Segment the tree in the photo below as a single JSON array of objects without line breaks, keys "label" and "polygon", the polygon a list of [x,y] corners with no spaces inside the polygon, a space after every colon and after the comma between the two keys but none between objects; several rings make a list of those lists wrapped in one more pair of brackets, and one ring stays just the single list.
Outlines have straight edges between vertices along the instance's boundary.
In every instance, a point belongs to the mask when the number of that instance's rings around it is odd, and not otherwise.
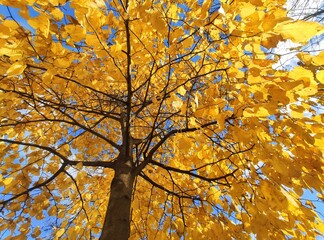
[{"label": "tree", "polygon": [[309,0],[305,1],[298,0],[296,1],[292,1],[292,3],[289,9],[290,15],[291,15],[295,18],[306,20],[307,20],[311,19],[319,22],[323,22],[324,4],[313,0]]},{"label": "tree", "polygon": [[[0,73],[1,77],[0,150],[2,160],[0,168],[0,229],[3,239],[45,238],[56,239],[154,239],[248,239],[255,235],[258,239],[313,238],[323,233],[323,222],[313,202],[303,194],[306,188],[318,192],[318,201],[323,201],[323,116],[318,108],[323,106],[323,52],[315,56],[301,49],[313,36],[324,33],[323,26],[316,22],[295,21],[287,17],[283,0],[223,1],[152,1],[128,0],[118,1],[88,0],[2,0],[2,8],[7,10],[1,17],[1,58]],[[272,68],[279,58],[270,50],[286,39],[302,44],[296,48],[301,63],[289,71]]]}]

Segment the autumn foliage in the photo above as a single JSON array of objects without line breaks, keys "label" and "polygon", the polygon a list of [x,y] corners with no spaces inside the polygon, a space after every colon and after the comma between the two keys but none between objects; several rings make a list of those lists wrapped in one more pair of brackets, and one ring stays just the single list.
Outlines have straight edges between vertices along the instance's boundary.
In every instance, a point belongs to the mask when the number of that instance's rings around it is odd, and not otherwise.
[{"label": "autumn foliage", "polygon": [[[254,236],[258,239],[312,239],[324,233],[324,227],[319,210],[304,194],[306,189],[313,190],[313,200],[323,201],[324,142],[323,113],[319,109],[323,107],[324,51],[316,55],[301,51],[313,36],[324,33],[324,27],[316,22],[296,21],[287,17],[284,0],[208,1],[184,0],[177,1],[121,0],[1,0],[0,33],[0,239],[85,239],[141,239],[250,239]],[[281,57],[272,52],[279,42],[288,40],[301,45],[295,49],[300,65],[290,66],[289,70],[273,67]]]}]

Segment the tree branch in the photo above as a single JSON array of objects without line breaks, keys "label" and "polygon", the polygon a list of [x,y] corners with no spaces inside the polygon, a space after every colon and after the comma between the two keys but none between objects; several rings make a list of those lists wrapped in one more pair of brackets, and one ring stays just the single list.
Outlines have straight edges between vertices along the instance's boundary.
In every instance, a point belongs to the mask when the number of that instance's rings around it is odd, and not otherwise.
[{"label": "tree branch", "polygon": [[67,166],[67,165],[74,166],[82,162],[83,166],[99,167],[110,168],[114,169],[115,165],[114,160],[113,162],[97,161],[90,162],[84,161],[74,161],[70,160],[65,156],[56,150],[50,147],[39,145],[40,144],[28,143],[19,141],[4,139],[0,139],[0,142],[4,142],[8,143],[21,145],[35,147],[49,152],[57,156],[62,160],[64,165]]},{"label": "tree branch", "polygon": [[149,152],[142,163],[138,165],[139,166],[135,169],[135,173],[136,175],[140,173],[145,166],[151,161],[154,154],[162,145],[168,139],[172,136],[176,134],[176,133],[180,133],[193,132],[200,129],[213,125],[217,124],[217,121],[214,121],[207,123],[200,126],[201,127],[190,128],[176,129],[172,130],[169,132],[157,143],[155,145]]},{"label": "tree branch", "polygon": [[64,170],[67,165],[66,163],[63,163],[59,169],[48,179],[45,181],[30,188],[25,191],[18,194],[6,200],[2,201],[0,201],[0,204],[3,205],[0,209],[0,212],[4,209],[5,205],[14,200],[18,198],[23,195],[27,194],[32,191],[34,190],[42,187],[45,186],[56,178],[60,173],[64,172]]},{"label": "tree branch", "polygon": [[[199,175],[200,174],[193,173],[193,170],[185,170],[167,166],[163,164],[153,160],[150,161],[151,164],[162,168],[168,171],[172,171],[174,172],[186,174],[200,179],[206,181],[210,182],[215,181],[222,180],[220,179],[225,179],[230,176],[234,176],[232,175],[239,169],[236,169],[229,173],[221,176],[219,177],[210,178]],[[228,185],[223,183],[217,182],[219,184],[226,185]]]},{"label": "tree branch", "polygon": [[140,176],[145,180],[147,181],[155,187],[159,188],[159,189],[164,191],[168,193],[169,194],[170,194],[179,198],[183,198],[195,200],[202,201],[202,199],[198,196],[189,196],[181,195],[170,190],[160,185],[155,182],[142,172],[138,175]]}]

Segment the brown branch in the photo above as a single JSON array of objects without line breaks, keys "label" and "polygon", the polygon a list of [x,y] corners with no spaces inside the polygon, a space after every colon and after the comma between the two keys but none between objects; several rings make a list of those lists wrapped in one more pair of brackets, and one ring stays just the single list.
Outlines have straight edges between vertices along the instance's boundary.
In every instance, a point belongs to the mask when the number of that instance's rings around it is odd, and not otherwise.
[{"label": "brown branch", "polygon": [[115,58],[111,55],[111,53],[107,50],[105,46],[102,42],[97,32],[89,21],[86,15],[84,15],[85,18],[96,36],[96,37],[100,44],[103,48],[104,50],[107,54],[112,60],[114,64],[121,74],[125,77],[126,77],[122,71],[121,69],[116,62]]},{"label": "brown branch", "polygon": [[140,173],[149,162],[151,161],[154,154],[162,145],[165,142],[172,136],[176,134],[176,133],[180,133],[193,132],[200,129],[213,125],[217,124],[217,121],[213,121],[205,124],[202,124],[200,127],[190,128],[176,129],[172,130],[169,132],[157,143],[155,145],[149,152],[145,158],[145,160],[135,169],[135,173],[136,175]]},{"label": "brown branch", "polygon": [[65,156],[56,150],[50,147],[44,146],[38,144],[32,143],[28,143],[19,141],[4,139],[0,139],[0,142],[4,142],[14,144],[28,146],[39,148],[49,152],[57,156],[62,160],[64,165],[67,166],[67,165],[74,166],[82,162],[83,166],[97,167],[112,168],[112,170],[115,166],[114,160],[113,162],[97,161],[88,162],[86,161],[74,161],[70,160]]},{"label": "brown branch", "polygon": [[[46,100],[41,99],[43,98],[35,99],[34,98],[29,96],[29,94],[20,92],[18,91],[5,91],[8,92],[13,92],[25,97],[28,99],[33,99],[36,101],[40,103],[45,105],[45,106],[49,107],[58,111],[74,122],[73,126],[74,125],[78,126],[81,128],[104,140],[108,143],[113,147],[118,150],[120,150],[120,145],[117,144],[113,141],[99,133],[95,131],[91,128],[83,125],[77,121],[71,116],[64,111],[63,112],[60,108],[61,105],[58,104],[45,99]],[[58,105],[56,107],[50,104]],[[66,123],[71,123],[67,121],[66,121]],[[45,116],[42,117],[46,118]],[[102,119],[103,120],[105,117]]]},{"label": "brown branch", "polygon": [[[123,144],[125,148],[125,153],[128,155],[132,149],[131,149],[130,128],[131,113],[132,107],[132,98],[133,94],[132,90],[132,86],[131,65],[131,49],[130,32],[129,19],[125,20],[126,41],[126,46],[127,64],[126,71],[127,95],[126,111],[125,128],[123,132],[122,131],[123,139]],[[121,124],[124,125],[123,121]],[[127,1],[126,4],[127,6]]]},{"label": "brown branch", "polygon": [[170,190],[161,185],[160,185],[155,182],[142,172],[138,174],[145,180],[147,181],[155,187],[166,192],[171,195],[176,196],[178,198],[183,198],[195,200],[202,201],[202,199],[198,196],[189,196],[181,195]]},{"label": "brown branch", "polygon": [[60,173],[64,172],[64,170],[67,165],[66,163],[63,163],[59,169],[48,179],[47,180],[28,189],[27,190],[20,193],[6,200],[2,201],[0,201],[0,204],[3,205],[0,209],[0,213],[3,210],[6,205],[7,204],[13,200],[17,199],[18,198],[23,195],[27,194],[32,191],[34,190],[42,187],[45,186],[55,179]]},{"label": "brown branch", "polygon": [[114,161],[107,162],[105,161],[90,161],[92,162],[86,161],[77,161],[69,160],[68,165],[73,166],[74,166],[81,163],[83,166],[94,167],[98,167],[109,168],[114,169],[115,167],[115,163],[116,159],[114,159]]},{"label": "brown branch", "polygon": [[[108,97],[109,98],[118,102],[125,104],[126,103],[122,100],[110,94],[105,93],[101,91],[95,89],[89,86],[83,84],[78,81],[73,79],[73,78],[66,77],[59,74],[55,74],[54,76],[65,80],[70,81],[78,85],[79,86],[83,87],[83,88],[91,90],[93,92],[101,94]],[[28,67],[37,69],[45,71],[49,70],[47,68],[33,65],[28,63],[27,66]]]},{"label": "brown branch", "polygon": [[[194,171],[196,170],[192,169],[194,170],[185,170],[172,167],[168,166],[153,160],[150,161],[151,164],[162,168],[166,170],[189,175],[193,177],[199,178],[199,179],[210,182],[215,181],[222,180],[220,179],[225,179],[230,176],[234,176],[232,175],[239,169],[236,169],[229,173],[221,176],[219,177],[210,178],[202,176],[193,172]],[[226,185],[228,185],[223,183],[217,182],[219,184]]]},{"label": "brown branch", "polygon": [[77,182],[72,175],[65,170],[64,169],[64,173],[68,175],[71,179],[73,182],[75,186],[77,191],[80,198],[81,204],[82,206],[81,207],[85,214],[88,221],[89,221],[89,218],[86,210],[84,206],[84,202],[81,192],[77,183]]}]

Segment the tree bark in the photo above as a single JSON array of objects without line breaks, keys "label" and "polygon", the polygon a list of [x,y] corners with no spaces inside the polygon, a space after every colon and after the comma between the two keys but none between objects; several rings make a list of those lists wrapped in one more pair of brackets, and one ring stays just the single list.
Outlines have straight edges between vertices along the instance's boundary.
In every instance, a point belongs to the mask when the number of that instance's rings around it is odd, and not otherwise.
[{"label": "tree bark", "polygon": [[111,183],[111,187],[110,196],[103,227],[99,240],[127,240],[130,235],[130,213],[132,196],[134,180],[134,173],[132,172],[131,161],[121,161],[121,163],[117,163],[115,170],[115,174],[113,179]]}]

